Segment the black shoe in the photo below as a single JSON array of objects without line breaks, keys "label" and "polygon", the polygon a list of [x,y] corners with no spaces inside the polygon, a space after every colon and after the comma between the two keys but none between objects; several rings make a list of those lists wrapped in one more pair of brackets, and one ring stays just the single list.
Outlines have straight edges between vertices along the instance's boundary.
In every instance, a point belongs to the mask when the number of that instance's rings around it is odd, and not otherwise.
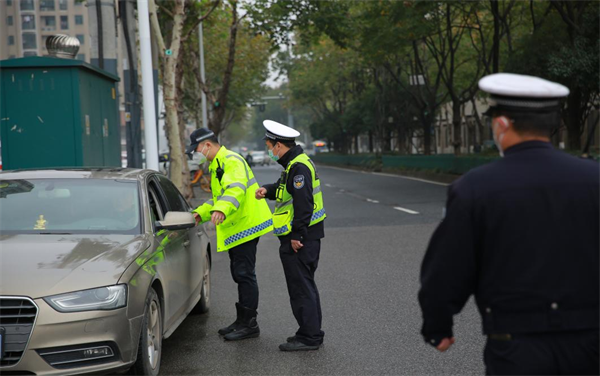
[{"label": "black shoe", "polygon": [[224,336],[232,332],[234,332],[239,325],[238,319],[231,324],[229,326],[219,329],[218,332],[219,335]]},{"label": "black shoe", "polygon": [[293,340],[295,341],[285,343],[280,345],[279,348],[282,351],[305,351],[318,350],[320,346],[321,345],[307,345],[296,340]]},{"label": "black shoe", "polygon": [[291,343],[289,342],[294,342],[296,340],[296,336],[294,335],[295,336],[288,337],[286,340],[286,342]]},{"label": "black shoe", "polygon": [[236,320],[233,323],[226,327],[222,328],[218,330],[218,334],[224,336],[234,331],[239,328],[241,328],[242,306],[238,303],[236,303],[236,308],[237,316]]},{"label": "black shoe", "polygon": [[225,335],[224,339],[228,341],[233,341],[246,339],[251,338],[257,338],[260,334],[260,330],[256,320],[257,314],[256,310],[250,309],[242,306],[238,304],[240,311],[241,315],[239,323],[235,330],[226,335]]}]

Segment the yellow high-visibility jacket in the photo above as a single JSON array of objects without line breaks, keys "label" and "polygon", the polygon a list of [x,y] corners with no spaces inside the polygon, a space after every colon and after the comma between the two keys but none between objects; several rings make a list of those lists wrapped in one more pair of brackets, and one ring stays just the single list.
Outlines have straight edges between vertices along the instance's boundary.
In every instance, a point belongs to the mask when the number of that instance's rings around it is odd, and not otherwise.
[{"label": "yellow high-visibility jacket", "polygon": [[273,223],[272,214],[265,200],[256,200],[255,195],[256,190],[260,188],[252,171],[244,159],[240,155],[221,146],[215,158],[210,165],[212,198],[193,211],[200,215],[203,223],[209,221],[213,212],[218,211],[222,212],[226,217],[224,221],[216,227],[218,252],[226,251],[236,246],[261,236],[273,230]]}]

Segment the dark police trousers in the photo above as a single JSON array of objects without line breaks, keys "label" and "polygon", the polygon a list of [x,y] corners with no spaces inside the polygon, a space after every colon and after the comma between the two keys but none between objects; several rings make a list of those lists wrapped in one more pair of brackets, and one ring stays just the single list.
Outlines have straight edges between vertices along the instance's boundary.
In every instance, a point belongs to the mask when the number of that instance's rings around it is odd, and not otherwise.
[{"label": "dark police trousers", "polygon": [[232,278],[238,286],[238,302],[243,306],[250,309],[257,310],[258,306],[259,294],[255,270],[257,245],[259,241],[259,237],[232,248],[228,250],[230,261],[230,267]]},{"label": "dark police trousers", "polygon": [[321,330],[322,316],[319,293],[314,279],[314,275],[318,265],[320,250],[320,239],[316,240],[303,240],[301,244],[305,245],[296,253],[293,249],[289,237],[281,238],[280,255],[285,275],[293,313],[299,326],[296,336],[297,340],[307,345],[319,345],[323,343],[324,332]]},{"label": "dark police trousers", "polygon": [[521,334],[512,335],[510,339],[498,339],[488,338],[484,353],[484,359],[486,367],[486,374],[491,375],[594,375],[600,374],[599,341],[599,334],[598,329],[592,330]]}]

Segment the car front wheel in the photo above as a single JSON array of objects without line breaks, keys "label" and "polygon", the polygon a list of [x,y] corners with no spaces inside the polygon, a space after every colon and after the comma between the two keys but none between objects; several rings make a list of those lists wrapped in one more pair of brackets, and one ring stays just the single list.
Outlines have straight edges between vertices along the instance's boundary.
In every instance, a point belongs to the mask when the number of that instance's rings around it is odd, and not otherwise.
[{"label": "car front wheel", "polygon": [[192,313],[196,314],[200,314],[208,312],[210,307],[210,293],[211,287],[210,272],[211,266],[210,261],[210,257],[208,252],[206,252],[205,259],[205,264],[206,266],[203,278],[201,292],[201,296],[199,301],[193,309]]},{"label": "car front wheel", "polygon": [[159,372],[162,349],[162,314],[160,301],[154,289],[150,288],[147,296],[145,314],[143,319],[137,358],[136,362],[130,370],[130,374],[137,375],[147,375],[156,376]]}]

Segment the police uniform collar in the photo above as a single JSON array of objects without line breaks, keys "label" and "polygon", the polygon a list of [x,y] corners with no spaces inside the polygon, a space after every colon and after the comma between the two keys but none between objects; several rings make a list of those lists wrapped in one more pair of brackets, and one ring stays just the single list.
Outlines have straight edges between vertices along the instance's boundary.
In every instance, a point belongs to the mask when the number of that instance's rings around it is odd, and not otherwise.
[{"label": "police uniform collar", "polygon": [[505,156],[522,151],[526,150],[535,149],[554,149],[554,146],[550,142],[542,141],[525,141],[512,146],[508,148],[503,152]]},{"label": "police uniform collar", "polygon": [[285,168],[287,168],[288,164],[295,158],[299,155],[303,153],[303,150],[301,146],[297,145],[286,152],[283,156],[282,155],[278,161],[279,164]]},{"label": "police uniform collar", "polygon": [[[228,151],[225,146],[221,146],[219,150],[216,154],[214,159],[211,162],[209,166],[209,170],[216,170],[218,167],[217,159],[221,160],[225,158]],[[221,161],[221,167],[223,167],[223,163]]]}]

